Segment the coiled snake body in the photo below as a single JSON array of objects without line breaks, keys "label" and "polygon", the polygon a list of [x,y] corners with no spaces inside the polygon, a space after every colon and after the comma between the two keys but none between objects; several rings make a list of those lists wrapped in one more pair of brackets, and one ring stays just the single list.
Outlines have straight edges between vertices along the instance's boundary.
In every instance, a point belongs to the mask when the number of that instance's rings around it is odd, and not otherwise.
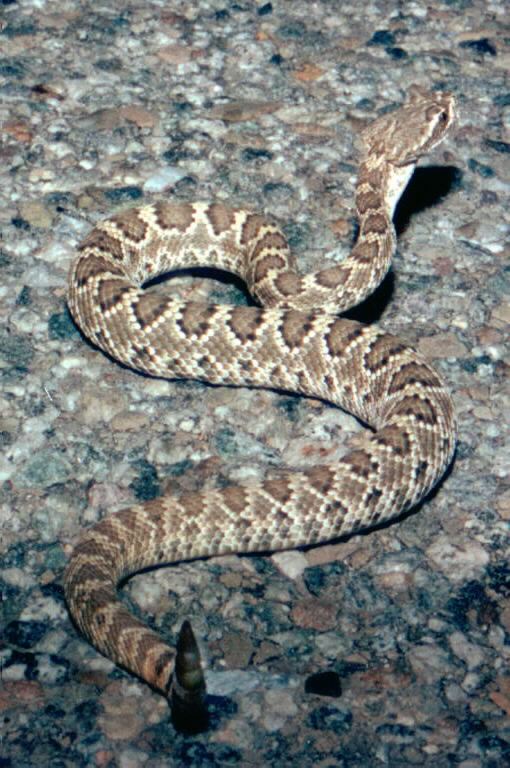
[{"label": "coiled snake body", "polygon": [[[97,649],[171,698],[175,706],[191,710],[202,701],[204,686],[196,644],[189,623],[183,624],[177,651],[131,615],[117,597],[116,586],[121,579],[145,567],[218,554],[282,549],[322,542],[392,519],[420,501],[438,481],[452,459],[455,443],[455,421],[451,400],[438,374],[417,352],[380,329],[337,317],[337,313],[361,302],[381,281],[389,267],[396,243],[391,214],[419,158],[442,140],[454,117],[454,100],[448,93],[427,93],[413,87],[406,104],[397,111],[380,117],[363,132],[364,152],[355,194],[360,236],[345,261],[302,277],[295,269],[282,232],[261,216],[219,204],[158,203],[122,213],[96,226],[83,243],[69,277],[69,306],[76,323],[93,343],[128,366],[158,376],[198,379],[216,384],[255,385],[320,397],[350,412],[372,429],[340,462],[273,479],[178,497],[165,497],[112,514],[85,532],[75,547],[65,574],[65,596],[75,623]],[[226,269],[242,277],[262,307],[209,306],[158,296],[140,288],[145,281],[167,271],[197,265]]]}]

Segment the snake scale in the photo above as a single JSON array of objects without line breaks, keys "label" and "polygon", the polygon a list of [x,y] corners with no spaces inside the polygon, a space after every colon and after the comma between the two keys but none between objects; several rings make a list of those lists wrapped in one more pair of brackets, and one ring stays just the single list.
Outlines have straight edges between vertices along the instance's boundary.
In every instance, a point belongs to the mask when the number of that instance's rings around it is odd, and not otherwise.
[{"label": "snake scale", "polygon": [[[167,696],[173,706],[191,718],[203,709],[205,685],[195,638],[188,622],[184,622],[175,649],[129,613],[117,596],[118,582],[145,567],[219,554],[278,550],[328,541],[397,517],[421,500],[441,478],[455,453],[456,429],[452,402],[439,375],[414,349],[378,328],[338,317],[338,313],[359,303],[377,287],[388,270],[396,246],[392,214],[419,158],[436,146],[444,137],[456,114],[452,95],[412,87],[405,105],[370,124],[362,133],[364,149],[355,193],[360,235],[346,260],[302,277],[296,270],[284,236],[272,222],[257,214],[220,204],[161,202],[120,213],[98,224],[83,242],[70,272],[68,302],[74,320],[93,344],[129,367],[156,376],[193,379],[218,384],[265,387],[321,398],[355,415],[368,428],[358,446],[337,463],[271,479],[177,497],[167,496],[111,514],[81,535],[64,574],[66,600],[76,625],[99,651]],[[243,279],[261,307],[229,306],[188,303],[142,290],[144,283],[162,273],[196,265],[231,271]]]}]

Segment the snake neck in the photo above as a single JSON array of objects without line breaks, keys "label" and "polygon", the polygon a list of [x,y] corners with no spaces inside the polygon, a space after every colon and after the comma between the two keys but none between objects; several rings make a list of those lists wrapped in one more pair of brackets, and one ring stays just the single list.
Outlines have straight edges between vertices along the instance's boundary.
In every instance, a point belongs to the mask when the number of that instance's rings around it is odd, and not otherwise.
[{"label": "snake neck", "polygon": [[386,230],[393,232],[392,220],[396,206],[408,183],[415,169],[415,162],[400,166],[387,162],[382,156],[378,158],[370,157],[361,165],[356,188],[355,198],[360,230],[360,235],[367,236],[370,232],[370,227],[374,216],[384,217]]},{"label": "snake neck", "polygon": [[[362,163],[356,187],[356,205],[359,227],[358,238],[349,255],[343,259],[338,255],[340,263],[305,277],[300,285],[299,306],[312,308],[321,307],[323,311],[337,313],[347,310],[364,300],[381,283],[389,269],[396,246],[396,237],[392,219],[395,208],[413,172],[415,164],[411,163],[400,167],[386,161],[382,155],[371,155]],[[335,252],[329,255],[336,261]]]}]

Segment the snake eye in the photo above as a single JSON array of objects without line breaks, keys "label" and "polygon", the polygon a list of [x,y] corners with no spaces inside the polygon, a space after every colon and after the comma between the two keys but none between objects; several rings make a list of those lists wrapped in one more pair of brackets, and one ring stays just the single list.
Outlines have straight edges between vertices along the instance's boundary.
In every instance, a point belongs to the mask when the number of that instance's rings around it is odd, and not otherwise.
[{"label": "snake eye", "polygon": [[438,120],[439,122],[444,124],[445,123],[448,121],[448,116],[447,112],[443,110],[440,114],[439,113]]}]

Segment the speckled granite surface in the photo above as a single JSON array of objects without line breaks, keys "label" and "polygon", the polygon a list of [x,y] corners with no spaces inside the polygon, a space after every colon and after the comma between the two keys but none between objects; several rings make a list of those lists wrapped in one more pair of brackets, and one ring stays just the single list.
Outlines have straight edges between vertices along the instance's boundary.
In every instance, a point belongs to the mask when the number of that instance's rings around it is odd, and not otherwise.
[{"label": "speckled granite surface", "polygon": [[[501,766],[510,761],[510,728],[508,524],[510,516],[508,347],[510,280],[508,253],[509,52],[503,0],[390,3],[177,1],[99,2],[0,1],[1,177],[0,326],[1,664],[2,766],[292,766]],[[73,629],[62,601],[61,576],[66,557],[81,527],[132,501],[318,462],[338,456],[358,427],[352,418],[320,403],[261,391],[215,389],[196,384],[150,380],[120,368],[82,341],[65,308],[65,275],[76,244],[96,220],[132,202],[169,197],[231,200],[278,216],[304,269],[319,265],[324,253],[354,237],[355,133],[381,110],[399,104],[411,83],[454,91],[462,114],[454,132],[416,174],[399,214],[399,249],[392,276],[362,314],[412,342],[433,359],[453,390],[461,426],[456,464],[436,494],[414,514],[392,527],[314,550],[263,557],[226,558],[138,575],[123,590],[127,600],[172,640],[183,617],[191,616],[207,661],[213,722],[208,733],[192,738],[174,733],[164,700],[102,658]],[[186,278],[175,281],[182,296],[246,302],[238,285]]]}]

